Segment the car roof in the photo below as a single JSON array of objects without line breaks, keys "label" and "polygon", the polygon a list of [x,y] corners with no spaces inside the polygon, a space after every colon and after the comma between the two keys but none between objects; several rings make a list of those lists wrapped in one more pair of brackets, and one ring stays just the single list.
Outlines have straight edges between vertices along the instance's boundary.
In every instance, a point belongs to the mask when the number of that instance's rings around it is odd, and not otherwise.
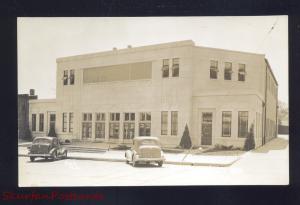
[{"label": "car roof", "polygon": [[135,141],[140,141],[149,139],[147,140],[151,139],[149,140],[154,140],[158,141],[159,139],[157,137],[147,136],[142,136],[134,138]]},{"label": "car roof", "polygon": [[41,137],[35,137],[34,140],[39,139],[44,139],[53,140],[53,137],[45,136]]}]

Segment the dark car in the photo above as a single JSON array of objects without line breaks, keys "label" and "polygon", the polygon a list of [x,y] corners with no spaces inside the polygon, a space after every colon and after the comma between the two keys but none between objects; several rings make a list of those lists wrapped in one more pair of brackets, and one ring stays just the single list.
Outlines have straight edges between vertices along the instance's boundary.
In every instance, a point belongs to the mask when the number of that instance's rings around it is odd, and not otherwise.
[{"label": "dark car", "polygon": [[31,161],[33,161],[38,157],[45,158],[46,160],[50,158],[51,159],[55,160],[61,158],[67,158],[67,150],[63,147],[61,146],[59,141],[58,138],[54,137],[36,137],[33,141],[31,146],[27,149],[29,149],[29,153],[28,154],[30,158]]}]

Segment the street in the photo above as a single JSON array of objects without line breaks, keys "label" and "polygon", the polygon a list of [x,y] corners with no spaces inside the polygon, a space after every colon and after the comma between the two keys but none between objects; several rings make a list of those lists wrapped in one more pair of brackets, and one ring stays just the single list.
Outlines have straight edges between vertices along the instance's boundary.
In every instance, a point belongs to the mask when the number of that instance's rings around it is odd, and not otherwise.
[{"label": "street", "polygon": [[122,162],[111,162],[84,160],[67,159],[55,161],[46,161],[42,159],[31,163],[28,157],[19,157],[19,186],[23,187],[34,186],[143,186],[166,185],[276,185],[287,185],[289,182],[288,145],[282,146],[289,141],[281,138],[270,144],[253,151],[244,154],[241,159],[229,167],[192,166],[164,164],[163,167],[158,167],[154,164],[149,166],[143,165],[135,167]]}]

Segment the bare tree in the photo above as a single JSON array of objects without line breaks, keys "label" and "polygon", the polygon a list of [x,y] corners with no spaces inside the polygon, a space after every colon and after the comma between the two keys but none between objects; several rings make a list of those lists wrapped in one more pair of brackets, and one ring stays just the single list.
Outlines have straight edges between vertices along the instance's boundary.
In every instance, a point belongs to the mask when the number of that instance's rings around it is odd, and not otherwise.
[{"label": "bare tree", "polygon": [[280,101],[278,101],[278,124],[281,125],[283,121],[288,119],[289,113],[289,111],[287,103]]}]

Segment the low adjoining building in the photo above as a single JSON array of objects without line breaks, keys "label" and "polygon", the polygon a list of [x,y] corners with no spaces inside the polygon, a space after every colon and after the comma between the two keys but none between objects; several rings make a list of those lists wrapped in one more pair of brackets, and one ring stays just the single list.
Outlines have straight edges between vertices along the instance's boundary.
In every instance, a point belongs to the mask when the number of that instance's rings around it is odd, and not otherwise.
[{"label": "low adjoining building", "polygon": [[250,53],[197,46],[190,40],[177,42],[138,47],[129,46],[125,49],[114,49],[110,51],[59,58],[57,59],[56,82],[56,99],[46,100],[31,100],[29,104],[30,126],[34,137],[47,134],[51,126],[55,127],[58,137],[64,140],[82,140],[124,142],[129,142],[131,138],[141,136],[158,136],[164,145],[178,145],[186,124],[188,125],[193,145],[221,145],[242,147],[249,129],[253,124],[256,146],[260,146],[273,138],[277,137],[277,95],[278,85],[267,60],[263,54]]}]

